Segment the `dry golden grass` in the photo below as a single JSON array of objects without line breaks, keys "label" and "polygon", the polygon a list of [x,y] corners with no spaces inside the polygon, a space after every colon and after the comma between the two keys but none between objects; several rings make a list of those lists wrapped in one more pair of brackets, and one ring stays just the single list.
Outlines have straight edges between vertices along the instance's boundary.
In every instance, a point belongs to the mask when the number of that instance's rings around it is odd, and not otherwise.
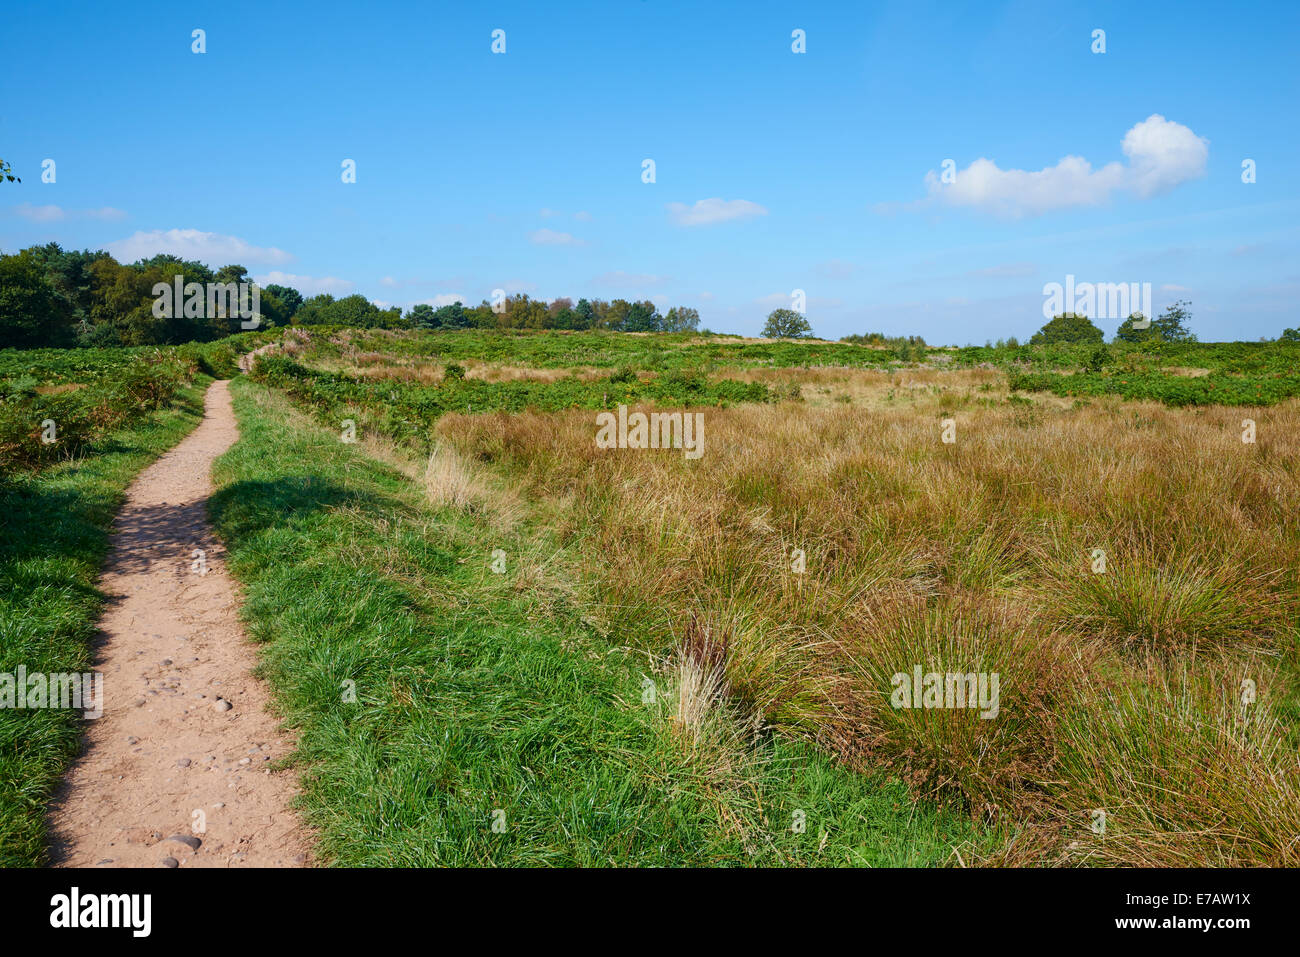
[{"label": "dry golden grass", "polygon": [[[1295,654],[1300,636],[1300,402],[1259,409],[1173,409],[1142,403],[1008,399],[995,374],[982,371],[764,370],[737,376],[799,385],[806,401],[705,410],[704,456],[693,462],[674,452],[597,449],[593,414],[446,416],[438,431],[467,457],[505,470],[600,584],[600,613],[624,634],[640,634],[647,648],[677,645],[679,668],[694,668],[683,720],[688,727],[712,688],[684,637],[698,626],[726,649],[716,677],[731,706],[763,723],[817,740],[854,765],[890,767],[917,791],[1008,826],[1014,835],[992,863],[1300,864],[1300,813]],[[890,675],[924,671],[997,672],[1001,677],[1000,713],[988,721],[969,711],[893,708]],[[1257,421],[1257,443],[1242,443],[1240,420]],[[956,420],[956,443],[940,441],[945,416]],[[1257,701],[1240,704],[1245,678],[1258,687]],[[1097,809],[1108,814],[1104,836],[1090,830]]]}]

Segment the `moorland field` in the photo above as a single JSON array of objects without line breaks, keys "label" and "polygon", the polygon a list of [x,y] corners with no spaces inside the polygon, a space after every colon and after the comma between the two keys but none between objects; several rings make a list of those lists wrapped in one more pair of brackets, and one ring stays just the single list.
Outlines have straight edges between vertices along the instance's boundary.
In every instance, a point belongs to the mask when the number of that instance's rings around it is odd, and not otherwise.
[{"label": "moorland field", "polygon": [[[203,386],[230,377],[241,439],[219,462],[209,512],[244,591],[243,615],[283,718],[300,736],[291,767],[325,861],[350,864],[1296,865],[1300,860],[1300,483],[1300,343],[1168,343],[947,348],[747,339],[692,333],[422,331],[310,326],[181,346],[0,351],[0,668],[84,669],[102,600],[93,587],[115,507],[133,474],[197,422]],[[78,745],[78,721],[66,713],[0,711],[0,863],[42,862],[45,805]],[[699,412],[703,453],[597,446],[597,414],[618,408]],[[996,714],[960,707],[899,707],[895,676],[923,672],[998,675]],[[42,441],[45,420],[58,423],[56,441]]]}]

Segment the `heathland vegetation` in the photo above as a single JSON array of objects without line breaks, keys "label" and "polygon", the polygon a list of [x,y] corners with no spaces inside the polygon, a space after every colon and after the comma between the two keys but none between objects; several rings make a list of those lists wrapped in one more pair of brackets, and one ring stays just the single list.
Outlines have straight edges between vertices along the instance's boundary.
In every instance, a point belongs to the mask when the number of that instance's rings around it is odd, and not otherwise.
[{"label": "heathland vegetation", "polygon": [[[343,863],[1293,864],[1300,825],[1300,626],[1300,342],[1204,343],[1160,332],[1137,341],[1073,340],[949,349],[877,334],[831,344],[799,335],[769,342],[703,334],[460,328],[428,329],[303,325],[184,345],[0,352],[4,667],[42,652],[68,669],[84,661],[98,600],[91,586],[116,497],[133,470],[195,420],[195,389],[255,347],[261,354],[233,389],[243,437],[219,464],[212,515],[247,591],[245,621],[263,646],[268,679],[301,744],[294,760],[325,858]],[[6,802],[0,813],[6,862],[40,859],[40,809],[75,743],[75,722],[47,718],[33,736],[28,714],[0,726]],[[702,411],[703,456],[596,447],[596,413],[619,406]],[[997,712],[897,707],[895,678],[914,672],[999,675]]]}]

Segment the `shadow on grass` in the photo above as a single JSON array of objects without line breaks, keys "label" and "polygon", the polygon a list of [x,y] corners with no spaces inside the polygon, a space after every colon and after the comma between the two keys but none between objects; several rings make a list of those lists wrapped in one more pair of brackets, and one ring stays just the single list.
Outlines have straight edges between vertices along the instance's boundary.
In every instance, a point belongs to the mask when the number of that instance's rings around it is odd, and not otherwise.
[{"label": "shadow on grass", "polygon": [[234,545],[244,538],[274,527],[293,527],[316,511],[360,507],[373,509],[392,504],[374,495],[359,493],[315,475],[303,473],[270,480],[241,480],[224,487],[207,499],[207,512],[213,524],[227,541]]}]

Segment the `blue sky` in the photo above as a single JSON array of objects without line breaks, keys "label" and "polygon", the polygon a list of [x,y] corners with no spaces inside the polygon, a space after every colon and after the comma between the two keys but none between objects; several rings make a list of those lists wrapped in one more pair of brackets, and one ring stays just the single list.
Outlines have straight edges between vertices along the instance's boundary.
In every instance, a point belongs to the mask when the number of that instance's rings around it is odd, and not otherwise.
[{"label": "blue sky", "polygon": [[[647,298],[696,307],[711,330],[756,334],[767,312],[804,289],[811,325],[824,338],[877,330],[951,344],[1029,335],[1042,324],[1045,282],[1151,282],[1157,307],[1189,298],[1201,339],[1257,339],[1300,324],[1300,165],[1297,161],[1300,4],[1116,3],[673,3],[645,0],[552,4],[319,3],[25,4],[6,9],[0,43],[0,153],[24,182],[0,185],[0,250],[44,242],[108,249],[126,261],[162,251],[247,267],[260,279],[405,305],[457,296],[475,304],[498,287],[542,297]],[[191,52],[193,29],[206,30],[206,54]],[[806,31],[806,54],[792,53],[792,30]],[[356,183],[341,182],[342,160],[356,161]],[[505,30],[506,53],[492,54],[492,30]],[[1256,161],[1256,183],[1242,183],[1242,160]],[[55,159],[56,182],[41,182],[44,159]],[[1095,29],[1105,30],[1106,53],[1092,53]],[[641,181],[645,158],[655,160],[655,183]]]}]

